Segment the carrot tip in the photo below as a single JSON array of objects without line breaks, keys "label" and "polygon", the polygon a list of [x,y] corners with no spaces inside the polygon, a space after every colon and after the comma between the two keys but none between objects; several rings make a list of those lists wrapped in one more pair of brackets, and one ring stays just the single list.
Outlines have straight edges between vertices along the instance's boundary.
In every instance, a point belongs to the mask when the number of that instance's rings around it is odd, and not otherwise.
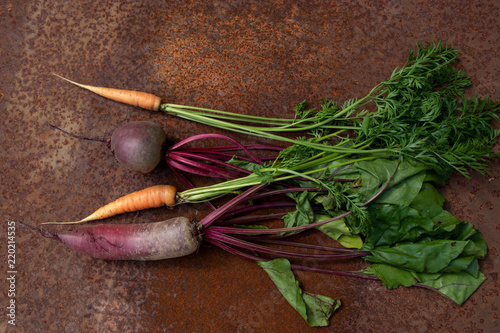
[{"label": "carrot tip", "polygon": [[77,86],[91,91],[93,92],[95,92],[91,89],[94,88],[94,87],[81,84],[66,78],[60,75],[53,73],[51,74],[62,79],[68,82]]},{"label": "carrot tip", "polygon": [[59,222],[44,222],[40,224],[45,225],[49,225],[47,224],[55,225],[59,225],[76,224],[83,223],[86,221],[81,220],[79,221],[75,221]]}]

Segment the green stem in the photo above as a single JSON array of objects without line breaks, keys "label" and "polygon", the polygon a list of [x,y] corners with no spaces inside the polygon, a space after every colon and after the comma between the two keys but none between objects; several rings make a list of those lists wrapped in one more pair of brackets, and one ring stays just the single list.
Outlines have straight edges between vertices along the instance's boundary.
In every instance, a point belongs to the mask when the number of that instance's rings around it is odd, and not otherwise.
[{"label": "green stem", "polygon": [[292,123],[296,120],[292,118],[274,118],[255,116],[244,114],[239,114],[231,112],[211,109],[199,107],[188,106],[175,104],[171,104],[163,103],[160,108],[164,111],[169,108],[185,109],[197,111],[202,111],[202,113],[208,113],[226,115],[236,119],[260,120],[266,123],[270,121],[282,122],[288,122]]},{"label": "green stem", "polygon": [[[207,125],[213,126],[222,129],[229,130],[234,132],[258,136],[269,139],[287,142],[293,144],[303,145],[310,148],[332,152],[345,153],[357,153],[358,151],[354,149],[331,146],[327,146],[323,144],[316,143],[308,141],[295,140],[282,136],[262,131],[260,127],[247,126],[240,124],[236,124],[216,119],[212,119],[202,114],[191,113],[183,109],[176,109],[165,104],[161,107],[164,112],[172,114],[176,116],[201,123]],[[303,129],[311,129],[314,127],[301,128]]]},{"label": "green stem", "polygon": [[[337,137],[348,129],[345,128],[338,131],[313,140],[314,143],[317,143],[328,139],[333,137]],[[344,141],[348,141],[350,140],[346,140]]]}]

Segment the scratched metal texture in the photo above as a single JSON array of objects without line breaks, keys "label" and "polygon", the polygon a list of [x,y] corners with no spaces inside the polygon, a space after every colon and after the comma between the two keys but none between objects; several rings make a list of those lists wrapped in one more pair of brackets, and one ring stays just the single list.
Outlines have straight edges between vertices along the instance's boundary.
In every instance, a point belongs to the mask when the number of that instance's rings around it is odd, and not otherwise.
[{"label": "scratched metal texture", "polygon": [[[481,231],[489,247],[489,255],[480,265],[488,279],[462,307],[430,291],[411,288],[387,290],[378,282],[297,272],[302,288],[341,299],[342,305],[327,328],[311,329],[287,303],[264,272],[255,265],[212,246],[204,245],[197,254],[185,258],[154,262],[123,262],[101,261],[82,256],[30,230],[16,227],[16,329],[7,323],[7,218],[32,223],[78,219],[120,195],[154,184],[171,184],[185,188],[163,164],[149,175],[132,173],[120,167],[104,144],[68,138],[48,127],[48,122],[87,136],[108,137],[117,126],[132,120],[154,120],[167,128],[170,143],[194,134],[219,131],[182,120],[108,101],[51,76],[54,72],[84,83],[152,92],[173,103],[199,106],[272,117],[292,116],[294,104],[306,99],[315,107],[323,97],[339,101],[362,96],[404,62],[409,49],[418,41],[448,40],[463,53],[458,65],[471,75],[473,86],[467,92],[500,99],[499,2],[478,0],[447,1],[370,0],[350,1],[75,1],[58,0],[44,1],[0,1],[0,205],[1,209],[0,332],[435,332],[498,332],[499,313],[500,189],[500,162],[495,162],[488,178],[475,174],[468,180],[455,175],[442,191],[447,200],[446,207],[461,219],[470,221]],[[172,208],[160,208],[113,218],[112,223],[142,223],[182,215],[200,219],[209,212],[203,204]],[[364,267],[363,261],[339,262],[339,268],[354,269]],[[234,134],[244,144],[260,140]],[[198,185],[209,181],[198,179]]]}]

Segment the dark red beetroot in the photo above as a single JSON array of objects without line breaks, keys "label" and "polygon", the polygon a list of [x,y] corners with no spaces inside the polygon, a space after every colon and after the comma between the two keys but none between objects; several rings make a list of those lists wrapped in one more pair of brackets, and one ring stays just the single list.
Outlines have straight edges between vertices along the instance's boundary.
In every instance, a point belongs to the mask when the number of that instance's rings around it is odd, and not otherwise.
[{"label": "dark red beetroot", "polygon": [[111,149],[118,161],[124,165],[127,169],[138,171],[145,173],[152,171],[158,164],[161,160],[162,156],[163,148],[166,142],[166,134],[161,126],[155,123],[147,121],[138,121],[129,123],[118,128],[113,133],[111,139]]},{"label": "dark red beetroot", "polygon": [[185,256],[195,252],[201,244],[201,237],[197,230],[196,224],[184,217],[178,217],[160,222],[140,224],[105,224],[82,227],[71,231],[51,232],[24,224],[24,225],[41,232],[45,236],[59,241],[75,251],[86,254],[98,259],[115,260],[136,260],[140,261],[151,260],[159,260]]},{"label": "dark red beetroot", "polygon": [[153,122],[147,121],[134,121],[121,126],[113,132],[111,139],[103,139],[80,136],[67,132],[51,124],[51,126],[75,138],[103,142],[108,143],[117,160],[125,167],[130,170],[145,173],[152,171],[158,165],[162,158],[167,137],[165,132],[161,126]]}]

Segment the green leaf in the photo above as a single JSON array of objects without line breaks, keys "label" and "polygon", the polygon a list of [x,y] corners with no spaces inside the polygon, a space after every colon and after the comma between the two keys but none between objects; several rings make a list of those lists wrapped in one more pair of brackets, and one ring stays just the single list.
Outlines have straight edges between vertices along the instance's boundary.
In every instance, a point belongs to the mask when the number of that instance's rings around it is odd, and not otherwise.
[{"label": "green leaf", "polygon": [[400,286],[409,287],[418,284],[436,292],[452,300],[460,305],[472,295],[485,280],[486,278],[480,271],[475,275],[471,274],[467,271],[434,273],[418,273],[389,265],[383,264],[373,264],[364,269],[361,273],[379,277],[386,288],[393,289]]},{"label": "green leaf", "polygon": [[326,195],[322,195],[315,198],[315,201],[323,206],[324,209],[328,211],[334,210],[338,208],[336,202],[331,196]]},{"label": "green leaf", "polygon": [[436,238],[454,240],[469,240],[466,246],[464,249],[462,254],[466,256],[473,256],[478,259],[484,259],[487,253],[487,246],[482,236],[478,230],[474,228],[472,224],[468,222],[460,222],[455,224],[453,229],[449,230],[449,227],[435,230],[436,231],[421,241],[426,241],[430,239]]},{"label": "green leaf", "polygon": [[295,109],[295,113],[298,118],[303,119],[307,118],[312,115],[316,111],[313,109],[308,109],[306,110],[307,105],[307,101],[305,100],[296,105]]},{"label": "green leaf", "polygon": [[390,289],[394,289],[400,286],[409,287],[415,284],[418,280],[418,275],[416,272],[407,270],[389,265],[385,264],[372,264],[362,271],[362,273],[370,275],[374,275],[378,277],[383,282],[384,286]]},{"label": "green leaf", "polygon": [[476,258],[472,260],[470,264],[464,271],[477,278],[478,278],[481,273],[479,269],[479,262],[477,258]]},{"label": "green leaf", "polygon": [[[361,248],[363,244],[361,237],[357,234],[352,234],[349,228],[346,224],[344,219],[340,219],[338,220],[332,221],[322,225],[316,228],[331,238],[338,241],[341,245],[347,248]],[[318,222],[330,218],[329,216],[321,215],[317,215],[314,222]]]},{"label": "green leaf", "polygon": [[483,259],[486,257],[487,251],[487,245],[482,236],[478,230],[475,230],[475,233],[469,237],[470,242],[464,251],[464,254],[471,255],[478,259]]},{"label": "green leaf", "polygon": [[387,189],[377,198],[376,203],[387,203],[398,204],[402,205],[407,206],[411,204],[418,193],[422,185],[425,178],[426,172],[419,172],[411,176],[394,184]]},{"label": "green leaf", "polygon": [[292,307],[303,317],[310,326],[328,326],[330,317],[340,305],[340,301],[326,296],[305,293],[300,289],[299,284],[292,272],[290,262],[286,259],[280,258],[265,262],[257,262],[267,273],[278,288],[281,293]]},{"label": "green leaf", "polygon": [[399,205],[383,205],[375,204],[370,206],[370,212],[375,225],[374,229],[370,235],[365,239],[365,249],[372,249],[381,246],[390,246],[398,242],[407,241],[413,241],[417,239],[422,235],[433,230],[434,224],[430,219],[422,217],[417,210],[407,206]]},{"label": "green leaf", "polygon": [[365,115],[363,119],[361,124],[361,128],[362,132],[366,135],[368,135],[370,126],[370,117],[369,115]]},{"label": "green leaf", "polygon": [[291,197],[297,202],[296,210],[286,214],[283,218],[284,224],[285,222],[285,227],[291,227],[310,224],[314,221],[314,213],[309,200],[314,195],[306,191],[304,191],[297,193],[293,193],[287,194]]},{"label": "green leaf", "polygon": [[404,161],[400,163],[399,161],[386,159],[375,159],[377,160],[357,162],[355,165],[356,169],[360,171],[365,199],[368,199],[378,193],[383,186],[392,178],[391,182],[385,189],[383,193],[377,198],[375,202],[380,203],[388,203],[408,205],[412,202],[419,192],[425,177],[425,167],[421,164],[416,164]]},{"label": "green leaf", "polygon": [[468,241],[436,240],[425,243],[411,243],[398,245],[387,248],[378,248],[371,251],[372,255],[366,257],[366,260],[373,263],[386,263],[398,267],[421,272],[436,273],[448,266],[451,261],[459,256],[467,245]]},{"label": "green leaf", "polygon": [[462,222],[460,221],[450,213],[446,210],[442,210],[439,214],[435,216],[431,219],[435,226],[435,229],[439,229],[445,231],[451,231],[456,228],[456,226]]},{"label": "green leaf", "polygon": [[363,246],[363,242],[360,236],[358,235],[341,235],[338,239],[339,244],[346,248],[354,248],[359,249]]},{"label": "green leaf", "polygon": [[264,185],[266,185],[271,184],[274,180],[273,174],[269,172],[254,171],[254,174],[260,176],[260,183]]},{"label": "green leaf", "polygon": [[467,271],[472,275],[477,276],[478,272],[476,269],[478,266],[473,263],[476,262],[477,264],[477,259],[473,256],[461,256],[449,262],[448,266],[442,269],[441,272],[454,272]]},{"label": "green leaf", "polygon": [[449,298],[460,305],[464,303],[479,287],[486,279],[485,275],[479,272],[477,277],[470,274],[464,271],[457,273],[427,274],[419,274],[421,281],[418,283],[427,286],[432,290],[441,294],[444,296]]},{"label": "green leaf", "polygon": [[234,156],[226,163],[251,171],[252,172],[260,172],[258,171],[264,167],[260,164],[239,159]]},{"label": "green leaf", "polygon": [[424,181],[424,182],[428,182],[433,184],[436,187],[441,187],[445,186],[446,182],[451,176],[453,174],[449,169],[445,171],[447,172],[441,172],[439,173],[434,170],[428,170],[426,173],[426,177]]},{"label": "green leaf", "polygon": [[445,200],[443,196],[429,183],[424,183],[420,191],[411,203],[411,207],[412,207],[419,211],[421,216],[429,218],[433,218],[437,216],[442,213],[443,209],[442,208]]},{"label": "green leaf", "polygon": [[302,296],[306,305],[307,322],[309,326],[313,327],[324,326],[329,326],[329,319],[336,310],[340,307],[341,303],[338,299],[333,299],[329,297],[323,295],[308,293],[304,292]]}]

